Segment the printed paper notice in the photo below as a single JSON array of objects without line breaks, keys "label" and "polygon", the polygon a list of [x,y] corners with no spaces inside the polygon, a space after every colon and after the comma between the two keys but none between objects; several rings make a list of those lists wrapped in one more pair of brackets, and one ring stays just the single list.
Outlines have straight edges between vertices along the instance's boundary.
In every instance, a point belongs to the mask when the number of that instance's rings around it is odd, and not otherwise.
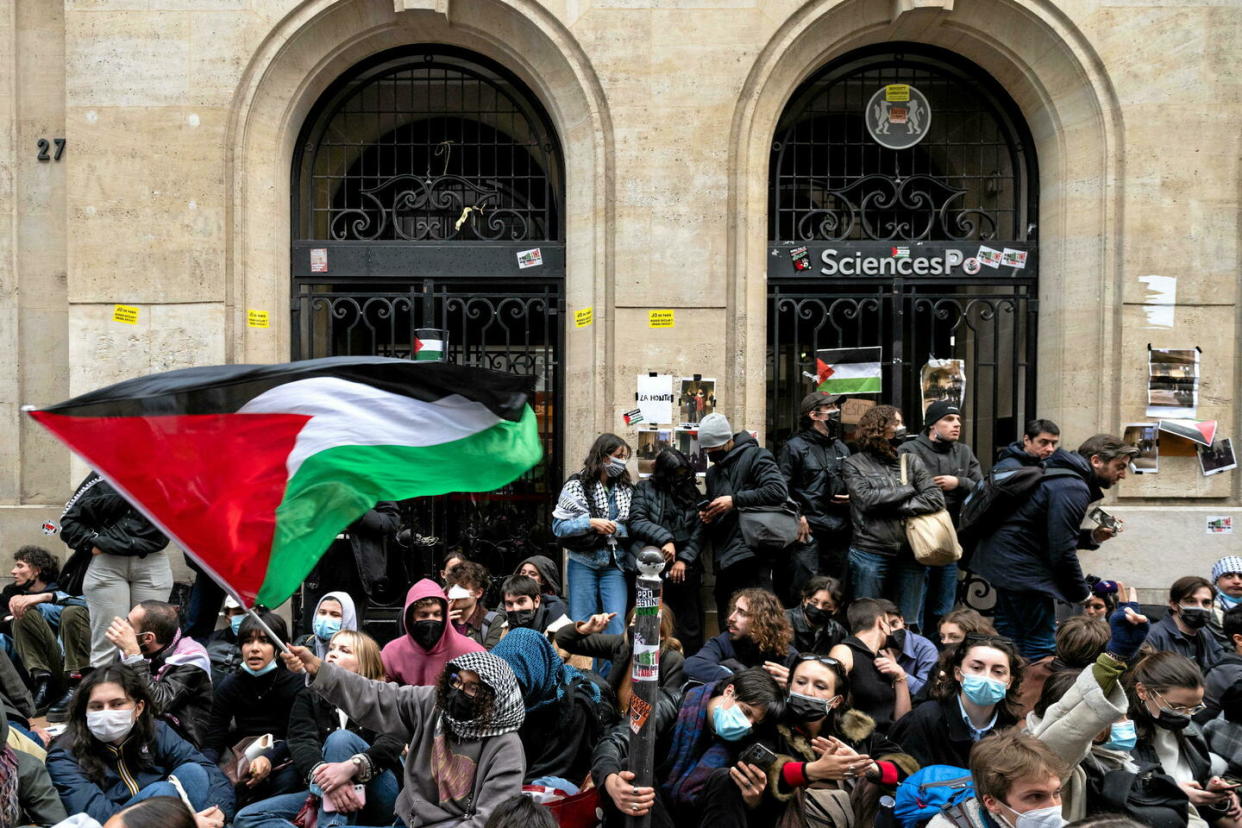
[{"label": "printed paper notice", "polygon": [[1205,533],[1211,535],[1231,535],[1233,532],[1232,516],[1208,516],[1206,519]]},{"label": "printed paper notice", "polygon": [[520,251],[516,254],[519,269],[524,269],[541,266],[543,264],[541,248],[534,248],[524,251]]},{"label": "printed paper notice", "polygon": [[675,325],[674,311],[670,309],[664,309],[662,310],[651,310],[649,313],[649,328],[673,328]]},{"label": "printed paper notice", "polygon": [[907,84],[890,84],[885,87],[885,100],[889,102],[908,102],[910,99],[910,86]]},{"label": "printed paper notice", "polygon": [[328,270],[327,248],[316,248],[310,250],[310,269],[312,273],[326,273]]},{"label": "printed paper notice", "polygon": [[674,422],[673,415],[674,392],[673,387],[674,379],[672,375],[662,374],[651,375],[647,374],[639,374],[636,381],[636,403],[644,421],[655,424],[670,424]]},{"label": "printed paper notice", "polygon": [[580,328],[590,326],[593,322],[593,307],[587,307],[582,309],[575,311],[575,327]]},{"label": "printed paper notice", "polygon": [[1027,252],[1011,248],[1003,248],[1002,253],[1002,265],[1019,269],[1026,269]]},{"label": "printed paper notice", "polygon": [[648,719],[652,708],[651,704],[636,695],[632,695],[630,699],[630,727],[633,733],[637,734]]},{"label": "printed paper notice", "polygon": [[265,329],[270,327],[270,321],[269,312],[265,311],[250,309],[247,314],[247,326],[253,328],[263,328]]},{"label": "printed paper notice", "polygon": [[117,304],[114,307],[112,318],[113,321],[132,325],[137,324],[139,315],[139,308],[135,306],[129,306]]},{"label": "printed paper notice", "polygon": [[978,250],[976,258],[983,265],[993,269],[999,268],[1002,262],[1003,256],[1002,251],[981,245]]}]

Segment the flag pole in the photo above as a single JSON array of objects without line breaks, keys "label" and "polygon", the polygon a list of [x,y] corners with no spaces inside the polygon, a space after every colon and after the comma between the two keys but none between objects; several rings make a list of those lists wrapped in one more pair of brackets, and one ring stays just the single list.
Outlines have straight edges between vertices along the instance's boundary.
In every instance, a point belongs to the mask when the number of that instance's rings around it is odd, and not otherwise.
[{"label": "flag pole", "polygon": [[252,607],[247,607],[246,611],[259,625],[263,630],[269,639],[284,653],[294,657],[294,654],[282,640],[277,636]]}]

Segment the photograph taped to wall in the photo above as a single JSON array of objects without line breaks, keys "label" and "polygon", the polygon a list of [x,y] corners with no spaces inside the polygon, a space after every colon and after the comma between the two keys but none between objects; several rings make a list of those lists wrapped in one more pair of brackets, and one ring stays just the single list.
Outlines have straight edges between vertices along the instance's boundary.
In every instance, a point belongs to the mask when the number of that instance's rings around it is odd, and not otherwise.
[{"label": "photograph taped to wall", "polygon": [[1151,348],[1149,352],[1149,363],[1146,415],[1150,417],[1195,419],[1198,400],[1200,352],[1196,348],[1174,349],[1161,349]]},{"label": "photograph taped to wall", "polygon": [[1156,423],[1132,423],[1125,426],[1123,434],[1123,441],[1139,450],[1139,454],[1131,461],[1131,469],[1136,474],[1153,474],[1159,472],[1159,446],[1158,429]]},{"label": "photograph taped to wall", "polygon": [[1210,447],[1199,447],[1199,459],[1202,472],[1205,476],[1209,476],[1234,469],[1237,467],[1233,446],[1230,438],[1222,438],[1214,441]]},{"label": "photograph taped to wall", "polygon": [[672,429],[645,429],[638,432],[637,448],[635,452],[640,477],[648,476],[653,472],[655,459],[663,449],[676,447],[676,438]]},{"label": "photograph taped to wall", "polygon": [[713,413],[716,405],[715,386],[717,381],[713,378],[681,378],[680,393],[678,398],[680,422],[686,424],[698,424],[704,416]]},{"label": "photograph taped to wall", "polygon": [[697,431],[689,429],[675,429],[676,448],[684,454],[697,474],[706,474],[708,463],[706,456],[700,446]]},{"label": "photograph taped to wall", "polygon": [[937,359],[931,358],[921,369],[920,379],[922,396],[922,408],[924,412],[933,402],[945,401],[962,410],[965,397],[966,385],[965,361],[960,359]]}]

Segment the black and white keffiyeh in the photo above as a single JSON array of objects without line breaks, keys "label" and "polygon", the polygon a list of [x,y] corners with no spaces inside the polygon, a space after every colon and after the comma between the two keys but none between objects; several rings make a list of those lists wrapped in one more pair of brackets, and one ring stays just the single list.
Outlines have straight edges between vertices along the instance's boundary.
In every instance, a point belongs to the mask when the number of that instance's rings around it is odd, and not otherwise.
[{"label": "black and white keffiyeh", "polygon": [[513,671],[504,660],[488,652],[469,652],[449,661],[449,669],[470,670],[478,674],[481,681],[492,690],[494,697],[492,714],[487,721],[457,721],[442,710],[442,717],[457,740],[470,741],[517,731],[524,722],[525,712],[524,700]]},{"label": "black and white keffiyeh", "polygon": [[[608,489],[603,485],[598,483],[592,486],[589,500],[580,475],[574,475],[564,484],[553,513],[554,518],[560,520],[569,520],[585,516],[596,518],[609,519]],[[618,514],[616,520],[621,523],[627,521],[633,490],[631,486],[620,483],[616,485],[615,495]]]}]

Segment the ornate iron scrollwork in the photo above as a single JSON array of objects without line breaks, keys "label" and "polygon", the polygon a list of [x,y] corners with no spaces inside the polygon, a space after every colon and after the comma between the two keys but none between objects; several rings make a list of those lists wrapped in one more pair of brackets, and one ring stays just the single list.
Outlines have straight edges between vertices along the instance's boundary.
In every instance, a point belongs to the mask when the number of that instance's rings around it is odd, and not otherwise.
[{"label": "ornate iron scrollwork", "polygon": [[463,237],[466,228],[470,237],[489,241],[508,240],[517,241],[531,238],[531,224],[524,211],[503,205],[513,199],[494,181],[486,181],[487,187],[459,175],[421,176],[401,174],[357,192],[367,202],[364,206],[335,210],[330,228],[333,240],[376,240],[391,228],[392,237],[410,241],[439,241]]},{"label": "ornate iron scrollwork", "polygon": [[795,228],[799,239],[806,241],[820,240],[839,241],[855,238],[882,241],[915,241],[931,239],[968,240],[988,240],[996,237],[997,218],[982,210],[962,208],[958,204],[968,190],[951,187],[943,180],[926,175],[898,176],[870,174],[859,177],[846,186],[838,189],[821,188],[810,193],[822,206],[804,211]]}]

